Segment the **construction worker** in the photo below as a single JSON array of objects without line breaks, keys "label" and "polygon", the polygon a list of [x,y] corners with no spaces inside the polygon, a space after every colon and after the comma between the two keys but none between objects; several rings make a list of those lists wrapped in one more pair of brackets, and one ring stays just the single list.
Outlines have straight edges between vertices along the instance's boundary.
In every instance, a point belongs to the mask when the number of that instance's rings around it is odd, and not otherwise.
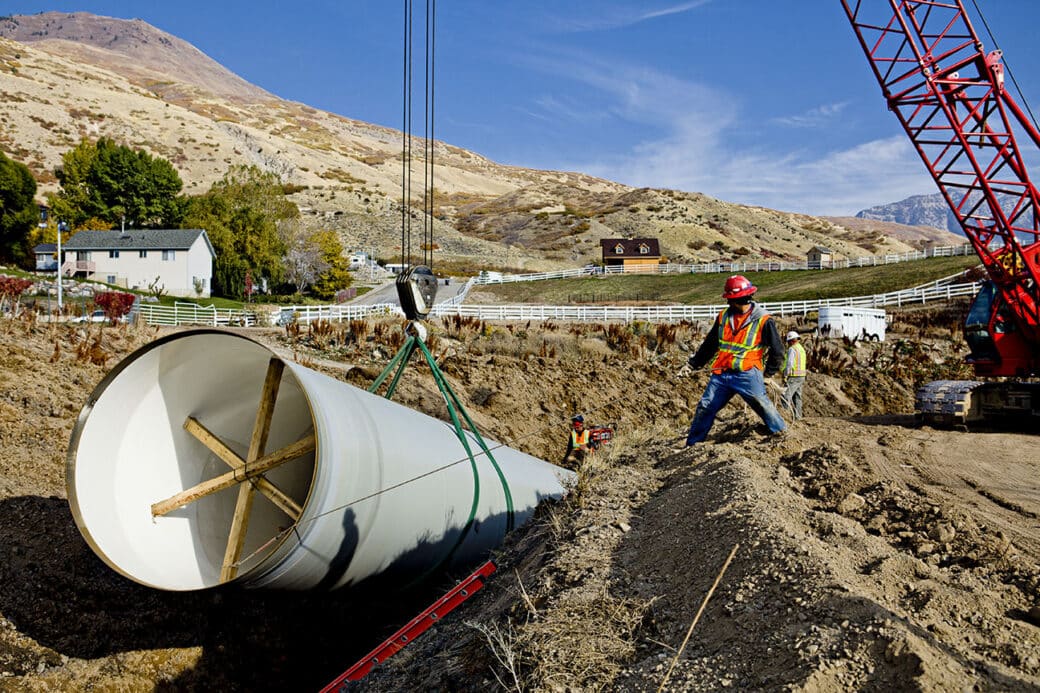
[{"label": "construction worker", "polygon": [[785,338],[787,349],[781,371],[786,386],[781,398],[781,405],[791,411],[796,421],[802,419],[802,390],[805,382],[807,370],[806,366],[807,362],[806,352],[800,341],[800,335],[795,331],[789,331]]},{"label": "construction worker", "polygon": [[584,428],[584,417],[580,414],[572,417],[572,426],[568,441],[568,447],[564,459],[564,463],[577,464],[581,463],[593,450],[590,432]]},{"label": "construction worker", "polygon": [[765,423],[771,435],[780,436],[787,426],[767,395],[764,378],[774,376],[779,370],[783,356],[783,347],[774,320],[751,298],[758,289],[742,275],[733,275],[725,283],[723,295],[729,306],[720,312],[697,352],[689,360],[689,365],[696,370],[711,361],[712,374],[697,408],[689,429],[686,445],[693,445],[705,440],[714,422],[717,413],[735,394],[739,394]]}]

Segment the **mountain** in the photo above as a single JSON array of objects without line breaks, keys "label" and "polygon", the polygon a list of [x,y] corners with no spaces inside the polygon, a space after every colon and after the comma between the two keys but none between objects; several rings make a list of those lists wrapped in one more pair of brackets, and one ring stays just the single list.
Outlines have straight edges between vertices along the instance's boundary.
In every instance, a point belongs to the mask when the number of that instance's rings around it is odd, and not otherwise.
[{"label": "mountain", "polygon": [[[241,79],[186,42],[140,21],[53,12],[0,18],[0,151],[30,167],[44,193],[56,191],[61,155],[83,139],[105,136],[169,160],[179,171],[187,194],[203,193],[234,164],[255,165],[280,176],[300,209],[306,226],[336,229],[347,249],[367,250],[391,260],[401,253],[402,133],[282,99]],[[600,238],[657,237],[666,256],[677,262],[778,258],[800,260],[813,245],[825,245],[842,257],[903,252],[929,243],[950,244],[957,240],[909,238],[880,223],[868,232],[848,228],[839,221],[725,202],[699,193],[631,187],[575,172],[547,171],[502,165],[450,144],[436,141],[432,227],[436,262],[509,269],[548,270],[600,260]],[[413,236],[422,236],[422,145],[413,143],[412,194],[408,204]]]},{"label": "mountain", "polygon": [[929,225],[913,225],[884,220],[861,217],[824,217],[830,222],[846,230],[849,239],[861,246],[868,247],[872,242],[877,243],[881,237],[893,238],[915,247],[954,245],[960,245],[966,242],[965,236]]},{"label": "mountain", "polygon": [[912,196],[898,202],[879,205],[858,212],[855,218],[892,222],[905,225],[931,227],[937,229],[945,229],[959,234],[960,228],[958,222],[941,194],[936,194]]},{"label": "mountain", "polygon": [[155,28],[139,19],[116,20],[83,12],[71,13],[47,12],[27,17],[16,16],[0,18],[0,35],[82,63],[101,65],[143,84],[159,95],[177,98],[172,86],[194,85],[204,92],[242,102],[262,102],[274,99],[272,95],[232,73],[187,42]]}]

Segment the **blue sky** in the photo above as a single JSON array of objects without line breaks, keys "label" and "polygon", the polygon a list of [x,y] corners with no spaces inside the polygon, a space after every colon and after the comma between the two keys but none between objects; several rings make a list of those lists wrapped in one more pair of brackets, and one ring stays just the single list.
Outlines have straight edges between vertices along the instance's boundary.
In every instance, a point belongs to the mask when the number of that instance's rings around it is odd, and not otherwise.
[{"label": "blue sky", "polygon": [[[838,0],[441,0],[437,5],[436,137],[505,164],[580,171],[634,185],[702,192],[728,201],[820,215],[850,215],[863,208],[937,190],[884,101]],[[0,12],[81,11],[122,18],[140,18],[191,43],[237,74],[277,95],[368,122],[401,128],[403,3],[396,0],[353,2],[318,0],[307,2],[162,0],[2,0]],[[1040,22],[1040,0],[976,0],[1029,104],[1040,103],[1040,44],[1034,38]],[[413,131],[421,132],[423,46],[417,42],[416,86]],[[974,22],[988,49],[993,46],[980,19]],[[426,3],[415,3],[420,20]]]}]

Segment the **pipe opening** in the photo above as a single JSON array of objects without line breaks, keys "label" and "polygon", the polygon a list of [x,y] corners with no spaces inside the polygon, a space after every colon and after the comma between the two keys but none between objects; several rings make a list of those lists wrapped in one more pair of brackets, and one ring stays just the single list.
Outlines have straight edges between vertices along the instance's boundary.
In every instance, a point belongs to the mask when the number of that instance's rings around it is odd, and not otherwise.
[{"label": "pipe opening", "polygon": [[[78,420],[69,454],[68,480],[73,515],[91,546],[115,571],[144,584],[166,590],[191,590],[219,585],[239,490],[238,483],[155,517],[151,505],[234,470],[214,449],[223,445],[244,461],[247,457],[264,391],[271,351],[250,340],[216,332],[193,335],[191,339],[162,339],[125,360],[99,386]],[[273,406],[265,452],[272,453],[314,434],[313,416],[306,394],[290,368],[283,371]],[[236,571],[240,576],[258,565],[278,546],[274,543],[251,555],[295,520],[266,495],[258,490],[258,477],[243,482],[252,485],[254,497]],[[265,473],[262,478],[298,506],[304,506],[315,474],[315,454],[312,450]],[[205,434],[184,429],[190,416],[220,443],[205,444]]]}]

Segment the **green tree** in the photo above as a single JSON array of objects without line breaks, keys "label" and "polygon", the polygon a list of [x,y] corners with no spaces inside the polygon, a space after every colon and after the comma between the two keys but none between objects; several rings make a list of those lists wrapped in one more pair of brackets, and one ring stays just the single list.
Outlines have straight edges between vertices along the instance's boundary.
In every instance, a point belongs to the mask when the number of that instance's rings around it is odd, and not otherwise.
[{"label": "green tree", "polygon": [[216,253],[214,268],[213,292],[217,295],[242,299],[244,293],[246,270],[250,271],[254,281],[271,285],[281,283],[285,277],[282,259],[287,249],[279,231],[280,226],[299,216],[297,207],[285,198],[280,181],[274,174],[261,171],[258,167],[234,166],[204,195],[190,199],[185,210],[184,225],[191,228],[202,228],[207,231]]},{"label": "green tree", "polygon": [[29,240],[30,232],[35,228],[39,215],[39,208],[34,200],[37,186],[27,166],[19,162],[13,161],[0,152],[0,260],[16,263],[28,268],[32,255]]},{"label": "green tree", "polygon": [[101,219],[111,228],[124,222],[129,226],[143,228],[177,227],[182,219],[184,202],[179,196],[183,183],[171,163],[159,157],[154,157],[142,150],[135,150],[102,137],[96,143],[86,140],[64,154],[61,167],[55,172],[62,189],[50,199],[53,213],[76,229],[82,228],[91,219]]},{"label": "green tree", "polygon": [[350,286],[352,279],[349,269],[349,260],[344,256],[343,248],[339,235],[331,230],[321,230],[312,235],[312,241],[319,249],[326,269],[319,274],[312,286],[312,291],[317,298],[330,299],[334,298],[337,292]]}]

